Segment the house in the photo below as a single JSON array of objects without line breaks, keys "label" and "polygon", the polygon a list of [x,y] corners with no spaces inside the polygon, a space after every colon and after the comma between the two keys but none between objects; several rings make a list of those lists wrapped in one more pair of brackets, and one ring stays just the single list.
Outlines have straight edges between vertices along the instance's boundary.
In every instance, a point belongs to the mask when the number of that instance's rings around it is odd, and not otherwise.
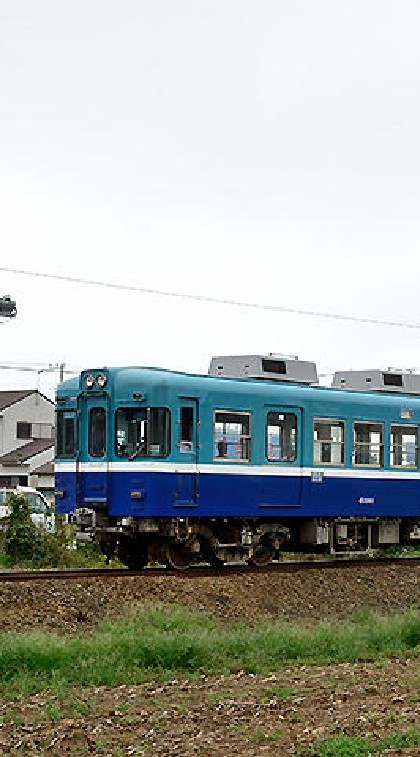
[{"label": "house", "polygon": [[53,496],[54,486],[54,403],[37,390],[15,390],[11,391],[0,391],[0,487],[33,486],[40,490],[51,500]]}]

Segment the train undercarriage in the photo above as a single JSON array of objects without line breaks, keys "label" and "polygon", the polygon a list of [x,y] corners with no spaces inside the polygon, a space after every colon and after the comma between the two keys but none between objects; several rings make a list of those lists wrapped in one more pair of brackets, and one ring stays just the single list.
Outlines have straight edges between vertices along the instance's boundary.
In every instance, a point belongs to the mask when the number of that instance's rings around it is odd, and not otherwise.
[{"label": "train undercarriage", "polygon": [[243,562],[262,567],[279,558],[279,552],[312,552],[336,554],[369,554],[374,550],[400,544],[420,543],[420,523],[412,519],[392,518],[333,518],[313,518],[303,519],[291,518],[280,521],[275,519],[237,518],[110,518],[102,511],[83,508],[74,512],[73,519],[77,529],[76,538],[79,542],[95,540],[99,543],[104,554],[110,559],[115,553],[129,569],[139,570],[150,564],[159,563],[178,570],[186,570],[191,564],[204,562],[216,566],[232,563]]}]

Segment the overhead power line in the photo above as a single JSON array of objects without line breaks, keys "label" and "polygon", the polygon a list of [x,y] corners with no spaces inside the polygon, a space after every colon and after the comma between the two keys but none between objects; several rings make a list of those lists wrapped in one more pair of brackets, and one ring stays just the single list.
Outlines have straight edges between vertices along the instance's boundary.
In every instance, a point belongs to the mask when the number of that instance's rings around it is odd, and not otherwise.
[{"label": "overhead power line", "polygon": [[122,291],[129,291],[144,294],[214,304],[225,305],[256,310],[322,318],[344,322],[420,330],[420,323],[414,323],[380,319],[327,312],[270,304],[243,301],[219,297],[214,297],[190,293],[184,293],[141,287],[136,285],[110,282],[91,279],[86,279],[42,272],[0,267],[0,271],[13,274],[64,282],[104,288]]},{"label": "overhead power line", "polygon": [[66,367],[66,363],[21,363],[5,361],[0,362],[0,370],[7,370],[19,372],[31,372],[39,374],[44,373],[59,372],[60,376],[69,375],[75,375],[81,371],[81,368],[67,369]]},{"label": "overhead power line", "polygon": [[[0,370],[7,370],[21,372],[19,371],[26,372],[43,373],[52,372],[56,372],[60,370],[60,366],[51,366],[42,368],[31,366],[7,364],[0,364]],[[74,369],[76,370],[62,370],[63,374],[74,375],[81,371]]]}]

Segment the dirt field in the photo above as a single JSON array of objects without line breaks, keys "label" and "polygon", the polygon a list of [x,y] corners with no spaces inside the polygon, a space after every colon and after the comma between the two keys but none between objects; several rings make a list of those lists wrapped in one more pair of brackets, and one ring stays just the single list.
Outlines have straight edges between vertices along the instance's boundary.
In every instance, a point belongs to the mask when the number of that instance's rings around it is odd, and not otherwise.
[{"label": "dirt field", "polygon": [[[33,696],[23,705],[3,705],[3,725],[0,731],[1,754],[28,757],[33,755],[70,756],[91,754],[100,756],[149,755],[160,757],[199,755],[203,757],[250,757],[256,755],[307,755],[309,747],[324,739],[342,734],[367,737],[374,740],[416,727],[420,716],[420,665],[417,659],[387,661],[375,664],[343,664],[324,667],[287,668],[281,674],[266,677],[243,674],[228,677],[202,678],[193,681],[175,680],[165,685],[123,686],[112,690],[104,688],[71,692],[64,700],[44,695]],[[399,750],[374,752],[379,755],[420,755],[420,746]]]},{"label": "dirt field", "polygon": [[[42,693],[17,701],[1,701],[0,753],[17,757],[97,755],[101,757],[128,757],[133,754],[160,757],[251,757],[255,755],[318,755],[322,757],[347,757],[367,755],[365,739],[378,745],[381,739],[420,727],[420,657],[367,663],[288,667],[271,676],[240,674],[114,688],[74,689],[66,693]],[[314,570],[304,574],[262,575],[195,579],[173,578],[168,582],[164,576],[89,581],[15,584],[2,584],[0,599],[0,624],[3,631],[41,628],[65,634],[86,633],[101,619],[120,617],[137,602],[153,600],[179,603],[213,617],[224,618],[227,623],[241,618],[251,624],[266,619],[310,623],[321,619],[346,620],[362,609],[376,610],[384,614],[419,608],[419,571],[403,564],[373,571],[366,565],[359,565],[356,571]],[[420,746],[395,749],[375,748],[371,754],[406,757],[420,755]],[[340,746],[322,740],[348,736],[349,740]],[[362,743],[350,740],[362,736]]]}]

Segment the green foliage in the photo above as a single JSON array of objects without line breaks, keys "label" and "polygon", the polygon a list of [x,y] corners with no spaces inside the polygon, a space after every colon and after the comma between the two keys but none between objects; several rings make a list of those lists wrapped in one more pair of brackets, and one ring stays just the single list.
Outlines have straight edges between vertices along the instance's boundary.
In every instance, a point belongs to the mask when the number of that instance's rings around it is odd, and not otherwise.
[{"label": "green foliage", "polygon": [[[64,568],[105,567],[107,558],[102,554],[99,544],[94,542],[75,546],[74,537],[74,527],[67,523],[64,516],[55,515],[55,533],[49,533],[38,527],[32,522],[30,505],[26,497],[22,494],[11,494],[7,501],[11,511],[7,526],[0,534],[0,566],[9,568],[16,567],[32,569],[41,568]],[[110,564],[114,567],[123,567],[115,557]]]},{"label": "green foliage", "polygon": [[11,494],[8,498],[7,503],[10,508],[9,522],[2,538],[2,548],[3,556],[0,551],[0,559],[9,567],[26,567],[30,568],[51,567],[57,567],[65,564],[67,554],[73,538],[72,529],[64,522],[64,518],[56,517],[56,532],[52,534],[45,531],[34,524],[31,517],[31,506],[24,494]]},{"label": "green foliage", "polygon": [[416,557],[420,556],[420,543],[414,543],[409,545],[395,545],[391,547],[383,548],[377,551],[378,556],[383,557]]},{"label": "green foliage", "polygon": [[[100,546],[97,542],[88,542],[76,546],[76,548],[67,549],[66,553],[62,555],[61,561],[60,565],[64,567],[79,568],[83,567],[102,568],[106,567],[106,557],[102,552]],[[109,563],[109,567],[124,567],[120,561],[114,556]]]},{"label": "green foliage", "polygon": [[416,728],[405,732],[390,735],[383,738],[373,739],[361,736],[353,736],[341,735],[319,741],[312,746],[309,750],[303,753],[315,757],[367,757],[376,753],[389,749],[401,749],[420,745],[420,728]]},{"label": "green foliage", "polygon": [[10,508],[9,524],[8,524],[5,536],[5,551],[12,563],[38,559],[42,550],[41,539],[40,533],[32,521],[31,516],[31,507],[29,501],[24,495],[18,494],[11,494],[7,503]]},{"label": "green foliage", "polygon": [[271,731],[267,732],[261,728],[257,728],[255,734],[256,738],[261,741],[272,742],[276,742],[281,736],[281,732],[278,728]]},{"label": "green foliage", "polygon": [[227,626],[220,621],[213,621],[200,614],[173,607],[143,606],[136,615],[123,621],[105,623],[89,634],[68,638],[43,633],[5,634],[0,639],[0,686],[28,692],[52,686],[71,685],[113,686],[139,683],[152,676],[165,678],[178,675],[215,674],[243,671],[251,673],[265,673],[278,670],[293,661],[309,663],[344,662],[362,659],[378,659],[391,655],[420,654],[420,617],[414,614],[386,619],[373,615],[357,623],[336,625],[320,624],[312,628],[277,624],[250,628],[243,624]]}]

